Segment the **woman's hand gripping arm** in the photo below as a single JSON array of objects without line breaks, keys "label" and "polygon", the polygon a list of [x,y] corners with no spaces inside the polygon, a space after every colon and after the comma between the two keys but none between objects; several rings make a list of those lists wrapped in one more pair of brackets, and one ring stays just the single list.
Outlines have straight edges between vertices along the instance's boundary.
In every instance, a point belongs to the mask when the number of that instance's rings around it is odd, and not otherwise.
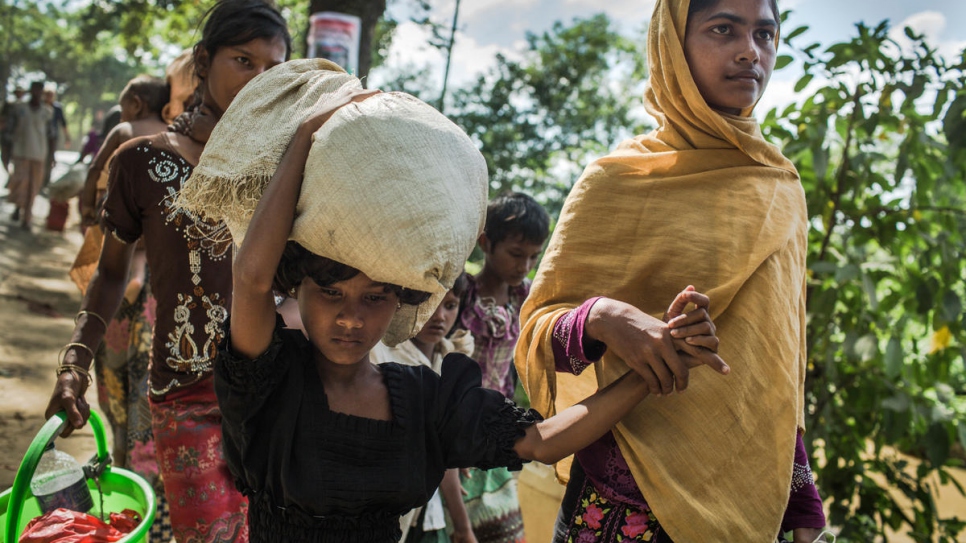
[{"label": "woman's hand gripping arm", "polygon": [[[685,390],[688,385],[689,368],[704,364],[723,374],[728,374],[729,367],[716,353],[718,341],[707,310],[709,302],[706,296],[689,287],[677,295],[666,315],[667,322],[652,317],[631,304],[608,298],[601,298],[593,306],[585,324],[585,332],[589,339],[603,342],[607,348],[643,377],[651,394],[663,395]],[[690,302],[698,308],[688,313],[681,313]]]},{"label": "woman's hand gripping arm", "polygon": [[301,189],[303,174],[313,135],[336,110],[350,102],[362,100],[380,91],[355,90],[345,95],[332,106],[309,117],[298,128],[255,210],[243,242],[237,252],[233,266],[233,295],[231,317],[231,348],[240,357],[255,358],[270,346],[275,325],[275,311],[272,287],[274,277],[293,225],[296,206]]},{"label": "woman's hand gripping arm", "polygon": [[[690,369],[701,365],[707,365],[724,375],[731,370],[716,353],[718,342],[715,328],[708,315],[709,299],[690,286],[675,297],[665,317],[671,325],[653,318],[630,305],[604,298],[593,305],[592,313],[604,300],[613,306],[608,308],[611,326],[617,323],[617,332],[628,335],[620,346],[635,354],[642,368],[650,369],[649,360],[660,362],[673,387],[679,371],[672,372],[668,366],[680,366],[685,380],[676,382],[680,391],[687,387],[687,376]],[[664,379],[658,381],[654,372],[642,371],[629,362],[634,371],[629,372],[616,381],[585,400],[541,422],[527,428],[526,433],[515,445],[515,451],[520,457],[547,463],[555,462],[589,445],[609,430],[650,393],[663,392]],[[697,308],[687,313],[682,312],[690,302]],[[616,353],[627,361],[627,356],[615,348]],[[598,319],[598,325],[609,321]]]}]

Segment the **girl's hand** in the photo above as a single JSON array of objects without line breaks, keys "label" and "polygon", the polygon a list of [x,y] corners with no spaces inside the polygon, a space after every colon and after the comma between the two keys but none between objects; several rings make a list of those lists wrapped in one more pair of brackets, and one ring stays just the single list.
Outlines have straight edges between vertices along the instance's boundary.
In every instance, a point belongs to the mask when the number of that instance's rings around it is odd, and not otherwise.
[{"label": "girl's hand", "polygon": [[[709,315],[710,299],[697,291],[690,285],[676,296],[664,317],[664,321],[668,323],[675,347],[684,359],[689,368],[699,365],[708,365],[723,374],[730,373],[730,368],[717,354],[719,340],[716,336],[716,328]],[[688,303],[696,305],[695,310],[682,314]]]},{"label": "girl's hand", "polygon": [[352,102],[360,102],[373,95],[381,93],[381,90],[375,89],[352,89],[343,93],[335,98],[331,106],[313,113],[301,123],[299,130],[304,132],[310,135],[315,133],[338,109]]},{"label": "girl's hand", "polygon": [[[664,320],[671,330],[671,335],[675,340],[677,348],[695,356],[697,350],[693,347],[701,347],[716,353],[719,345],[719,340],[716,336],[716,328],[711,319],[709,312],[710,300],[707,296],[696,291],[690,284],[686,289],[677,295],[664,316]],[[696,309],[685,314],[683,312],[688,303],[696,305]]]},{"label": "girl's hand", "polygon": [[76,429],[83,427],[90,415],[90,407],[84,397],[87,386],[86,378],[73,372],[65,372],[58,376],[52,395],[45,412],[45,418],[48,419],[58,412],[66,411],[68,423],[60,437],[67,437]]},{"label": "girl's hand", "polygon": [[211,133],[218,122],[220,118],[207,105],[201,105],[196,112],[189,116],[185,116],[183,120],[187,125],[188,133],[190,138],[198,142],[207,142]]}]

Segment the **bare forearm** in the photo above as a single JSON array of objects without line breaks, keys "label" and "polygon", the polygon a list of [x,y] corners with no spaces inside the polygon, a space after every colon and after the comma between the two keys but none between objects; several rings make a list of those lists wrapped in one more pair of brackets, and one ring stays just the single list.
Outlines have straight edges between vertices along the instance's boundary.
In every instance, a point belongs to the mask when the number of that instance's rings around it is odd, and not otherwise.
[{"label": "bare forearm", "polygon": [[446,472],[440,485],[440,492],[445,502],[447,509],[454,524],[454,528],[458,531],[470,528],[470,523],[466,509],[463,501],[462,490],[458,469],[449,469]]},{"label": "bare forearm", "polygon": [[[92,278],[80,308],[80,312],[70,342],[83,344],[95,352],[106,332],[106,324],[110,322],[116,312],[125,293],[130,258],[122,262],[118,262],[113,265],[99,265]],[[74,363],[86,368],[91,367],[92,361],[89,353],[84,348],[72,348],[65,355],[65,362]]]},{"label": "bare forearm", "polygon": [[647,396],[648,387],[639,375],[633,372],[629,372],[607,387],[581,402],[564,410],[552,417],[528,428],[524,437],[517,441],[514,450],[521,458],[535,460],[545,463],[553,463],[582,449],[594,442],[608,431]]}]

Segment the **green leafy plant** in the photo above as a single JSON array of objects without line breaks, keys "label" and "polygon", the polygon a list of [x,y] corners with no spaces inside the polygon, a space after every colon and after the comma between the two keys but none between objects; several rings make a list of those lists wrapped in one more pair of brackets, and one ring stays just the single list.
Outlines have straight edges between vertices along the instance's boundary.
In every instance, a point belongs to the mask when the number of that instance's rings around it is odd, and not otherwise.
[{"label": "green leafy plant", "polygon": [[491,194],[506,190],[524,190],[534,195],[555,215],[581,170],[589,161],[604,154],[621,140],[644,130],[644,120],[634,120],[633,110],[640,108],[646,65],[641,40],[633,40],[619,34],[604,14],[585,19],[575,19],[569,26],[557,21],[548,32],[527,35],[528,48],[519,62],[498,56],[496,67],[472,84],[454,92],[448,114],[480,144],[491,174]]},{"label": "green leafy plant", "polygon": [[809,234],[807,432],[822,493],[830,500],[830,523],[841,530],[839,541],[884,541],[889,530],[906,533],[915,541],[953,542],[965,527],[961,518],[941,518],[936,503],[936,482],[955,484],[946,469],[963,465],[966,442],[966,335],[963,324],[963,300],[966,290],[966,184],[962,183],[966,167],[966,82],[963,58],[952,64],[909,28],[898,37],[885,22],[874,27],[858,24],[856,38],[821,49],[818,43],[800,47],[795,42],[807,29],[794,29],[784,39],[795,55],[781,55],[780,67],[800,60],[805,72],[794,88],[802,97],[782,111],[770,110],[762,126],[766,136],[780,144],[799,169],[807,197],[811,228]]}]

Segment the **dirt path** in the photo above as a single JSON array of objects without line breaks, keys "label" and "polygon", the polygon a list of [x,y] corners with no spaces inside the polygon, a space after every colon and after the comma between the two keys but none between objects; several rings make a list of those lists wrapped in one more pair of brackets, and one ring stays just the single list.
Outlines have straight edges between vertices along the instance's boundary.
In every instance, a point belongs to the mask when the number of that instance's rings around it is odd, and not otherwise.
[{"label": "dirt path", "polygon": [[[69,339],[80,302],[79,291],[66,275],[82,240],[76,226],[78,219],[76,214],[70,217],[66,233],[49,232],[42,226],[50,206],[45,198],[38,198],[34,210],[34,223],[32,233],[26,232],[10,219],[11,205],[4,202],[0,207],[0,328],[0,491],[11,486],[23,455],[32,439],[44,422],[43,412],[54,383],[58,351]],[[68,439],[59,441],[57,446],[83,460],[93,455],[94,445],[89,426]],[[95,396],[89,392],[89,401],[96,405]]]}]

